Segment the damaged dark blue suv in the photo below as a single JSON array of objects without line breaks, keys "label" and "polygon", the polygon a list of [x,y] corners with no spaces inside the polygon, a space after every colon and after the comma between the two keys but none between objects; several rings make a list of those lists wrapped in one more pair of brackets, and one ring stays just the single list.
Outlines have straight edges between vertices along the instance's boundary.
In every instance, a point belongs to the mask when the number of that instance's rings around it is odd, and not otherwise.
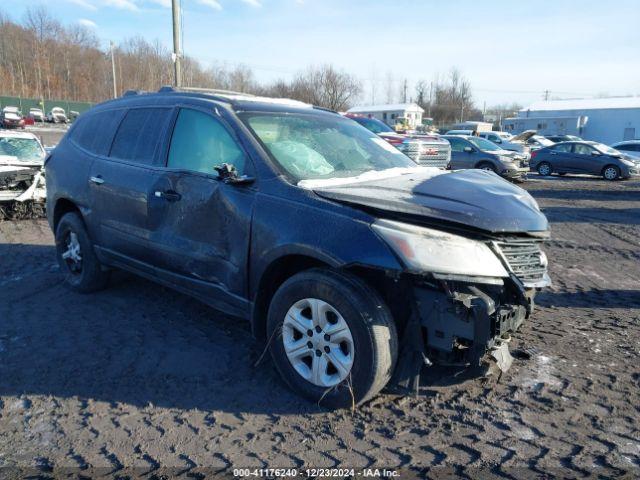
[{"label": "damaged dark blue suv", "polygon": [[476,170],[449,172],[419,166],[388,143],[351,120],[335,113],[290,100],[276,100],[218,91],[176,90],[164,87],[157,93],[132,93],[97,106],[79,118],[46,162],[48,220],[55,234],[58,259],[70,287],[84,293],[106,287],[111,269],[127,270],[193,296],[229,314],[250,320],[254,335],[267,343],[278,371],[294,391],[334,408],[366,401],[389,383],[411,387],[424,363],[477,365],[492,357],[505,369],[509,363],[507,340],[533,311],[535,291],[549,283],[546,258],[540,246],[548,236],[548,222],[528,193],[489,172]]}]

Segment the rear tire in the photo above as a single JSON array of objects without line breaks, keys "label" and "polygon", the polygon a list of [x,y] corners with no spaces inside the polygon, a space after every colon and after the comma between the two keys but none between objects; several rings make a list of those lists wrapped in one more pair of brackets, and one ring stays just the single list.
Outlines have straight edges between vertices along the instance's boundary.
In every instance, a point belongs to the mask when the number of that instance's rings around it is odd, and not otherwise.
[{"label": "rear tire", "polygon": [[541,162],[537,167],[536,169],[539,175],[544,176],[548,176],[552,174],[552,169],[551,165],[547,162]]},{"label": "rear tire", "polygon": [[[395,323],[388,308],[378,293],[357,277],[346,273],[325,269],[312,269],[295,275],[286,281],[276,292],[269,307],[267,326],[270,351],[277,369],[284,380],[295,393],[328,408],[342,408],[360,404],[372,398],[388,383],[394,370],[398,352],[398,341]],[[337,330],[336,325],[342,325],[341,334],[334,334]],[[333,343],[322,343],[331,341],[331,334],[334,342],[342,342],[339,346]],[[291,317],[301,320],[292,322]],[[339,359],[334,366],[333,359]]]},{"label": "rear tire", "polygon": [[55,238],[57,259],[65,278],[65,284],[77,292],[86,293],[97,291],[105,288],[109,279],[109,272],[104,270],[94,251],[93,246],[82,219],[78,213],[71,212],[64,215],[57,226]]},{"label": "rear tire", "polygon": [[606,165],[602,171],[602,175],[604,179],[610,181],[614,181],[620,178],[621,177],[621,173],[620,168],[614,165]]}]

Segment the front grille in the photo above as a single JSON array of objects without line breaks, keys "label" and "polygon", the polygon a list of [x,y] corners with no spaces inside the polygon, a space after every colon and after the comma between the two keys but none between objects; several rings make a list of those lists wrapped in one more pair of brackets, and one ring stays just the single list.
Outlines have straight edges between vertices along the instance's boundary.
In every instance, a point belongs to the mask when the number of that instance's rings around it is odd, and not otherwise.
[{"label": "front grille", "polygon": [[445,168],[448,166],[450,159],[450,148],[448,145],[432,144],[417,140],[415,141],[407,141],[400,145],[399,149],[417,163],[422,166],[430,167]]},{"label": "front grille", "polygon": [[523,283],[531,283],[541,281],[547,271],[547,262],[546,257],[542,250],[540,241],[515,239],[495,243],[502,254],[510,269]]}]

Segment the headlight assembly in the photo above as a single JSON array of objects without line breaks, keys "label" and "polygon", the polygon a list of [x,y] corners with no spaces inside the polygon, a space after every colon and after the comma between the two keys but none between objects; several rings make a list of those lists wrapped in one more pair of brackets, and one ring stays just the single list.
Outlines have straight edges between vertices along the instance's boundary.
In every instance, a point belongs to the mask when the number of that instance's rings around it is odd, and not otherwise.
[{"label": "headlight assembly", "polygon": [[507,277],[508,273],[497,256],[486,243],[441,231],[383,219],[373,222],[372,227],[384,240],[401,259],[410,270],[417,272],[467,276],[472,277]]}]

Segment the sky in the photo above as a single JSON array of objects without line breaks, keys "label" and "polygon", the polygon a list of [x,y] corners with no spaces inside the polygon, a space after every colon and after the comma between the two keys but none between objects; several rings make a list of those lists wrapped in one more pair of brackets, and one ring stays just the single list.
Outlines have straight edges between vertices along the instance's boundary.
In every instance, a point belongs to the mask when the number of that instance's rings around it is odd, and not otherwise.
[{"label": "sky", "polygon": [[[365,88],[359,104],[384,103],[390,76],[398,95],[406,78],[409,97],[415,96],[414,86],[420,79],[430,82],[438,75],[443,76],[456,66],[471,84],[477,107],[516,102],[525,105],[541,99],[547,89],[551,98],[587,98],[595,96],[640,95],[640,2],[636,0],[593,1],[589,0],[484,0],[205,0],[182,0],[184,52],[206,65],[247,65],[253,69],[258,80],[266,82],[280,78],[289,79],[308,66],[329,63],[358,77]],[[53,15],[66,24],[78,23],[94,30],[105,46],[136,35],[172,46],[171,0],[0,0],[0,10],[19,21],[29,5],[42,4],[49,7]]]}]

